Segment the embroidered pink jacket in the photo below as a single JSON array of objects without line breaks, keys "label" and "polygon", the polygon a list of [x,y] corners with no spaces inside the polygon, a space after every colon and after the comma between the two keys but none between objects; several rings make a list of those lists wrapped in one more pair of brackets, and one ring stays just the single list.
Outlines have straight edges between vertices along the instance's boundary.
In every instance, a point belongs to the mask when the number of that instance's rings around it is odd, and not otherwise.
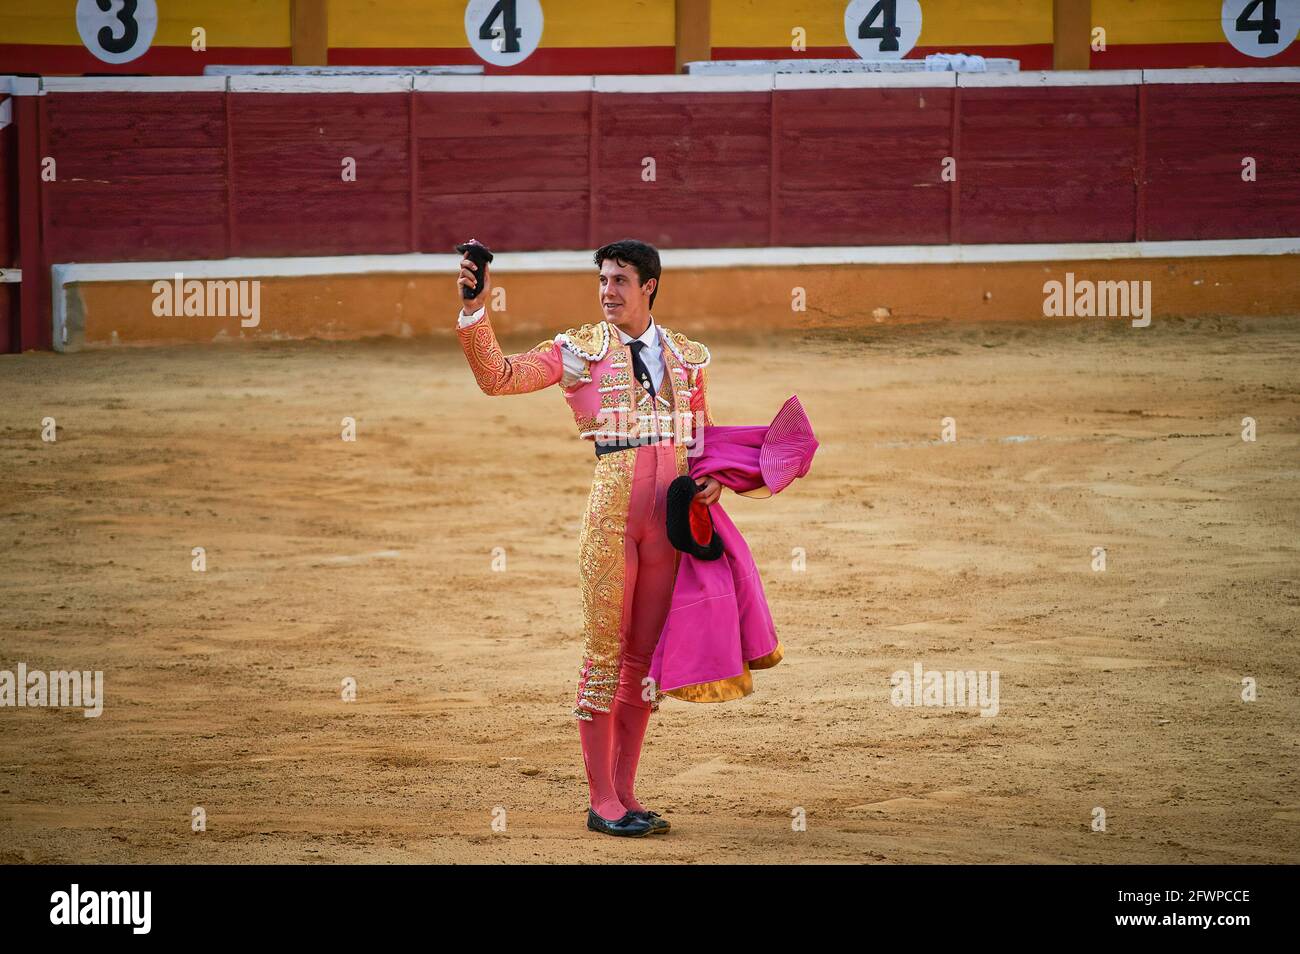
[{"label": "embroidered pink jacket", "polygon": [[[706,347],[657,323],[664,360],[664,376],[653,398],[635,382],[631,372],[631,352],[606,320],[570,329],[542,342],[526,352],[504,356],[486,315],[468,326],[458,328],[458,337],[480,389],[489,396],[532,392],[559,383],[574,416],[580,439],[608,441],[652,434],[689,444],[693,439],[695,425],[713,424],[708,406],[706,369],[711,357]],[[581,376],[565,383],[564,349],[582,360]]]}]

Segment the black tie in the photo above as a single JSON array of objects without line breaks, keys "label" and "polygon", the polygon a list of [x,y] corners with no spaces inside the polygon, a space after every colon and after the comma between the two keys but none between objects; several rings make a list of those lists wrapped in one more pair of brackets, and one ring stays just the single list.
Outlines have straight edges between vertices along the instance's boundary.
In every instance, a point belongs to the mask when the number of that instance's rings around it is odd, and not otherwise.
[{"label": "black tie", "polygon": [[629,345],[632,351],[633,361],[633,370],[635,375],[653,398],[656,392],[648,370],[641,356],[641,350],[646,346],[644,341],[634,340]]}]

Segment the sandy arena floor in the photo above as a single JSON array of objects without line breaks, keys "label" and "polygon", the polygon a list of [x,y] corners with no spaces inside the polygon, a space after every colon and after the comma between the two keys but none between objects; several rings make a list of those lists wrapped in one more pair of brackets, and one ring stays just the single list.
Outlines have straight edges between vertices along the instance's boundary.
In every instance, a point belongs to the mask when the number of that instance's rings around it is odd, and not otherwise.
[{"label": "sandy arena floor", "polygon": [[[491,399],[480,394],[454,342],[281,343],[0,356],[0,669],[103,669],[106,701],[98,720],[64,708],[0,709],[0,862],[1300,862],[1297,478],[1300,474],[1300,321],[1158,321],[1144,330],[1099,321],[796,332],[761,342],[698,333],[713,349],[712,399],[719,424],[765,424],[789,394],[799,393],[823,443],[810,475],[774,500],[723,499],[758,560],[787,656],[744,701],[706,707],[668,699],[649,729],[638,795],[674,822],[670,835],[618,840],[585,831],[586,790],[572,705],[581,648],[575,544],[593,463],[558,391]],[[919,662],[927,669],[998,670],[1000,712],[891,706],[889,675]],[[956,418],[957,443],[939,443],[940,418]],[[357,418],[357,442],[339,440],[342,417]],[[207,573],[190,570],[194,546],[207,547]],[[39,440],[45,416],[58,420],[57,443]],[[1241,701],[1243,676],[1258,680],[1258,701]],[[193,807],[206,810],[207,832],[189,831]],[[340,701],[344,678],[357,679],[357,702]],[[494,547],[506,548],[507,572],[491,572]],[[1258,441],[1241,440],[1244,416],[1257,420]],[[1106,832],[1089,830],[1095,806],[1106,810]],[[1107,548],[1107,570],[1090,569],[1095,546]],[[795,547],[807,551],[806,572],[790,568]],[[507,831],[491,830],[495,809],[506,809]],[[808,830],[791,831],[799,807]]]}]

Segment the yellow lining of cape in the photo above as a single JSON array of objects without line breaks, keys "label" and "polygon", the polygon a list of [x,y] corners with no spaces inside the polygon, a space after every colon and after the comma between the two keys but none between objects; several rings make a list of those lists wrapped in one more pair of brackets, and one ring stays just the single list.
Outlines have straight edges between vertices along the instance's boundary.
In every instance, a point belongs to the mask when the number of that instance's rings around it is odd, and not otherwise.
[{"label": "yellow lining of cape", "polygon": [[745,697],[753,692],[751,669],[766,669],[775,666],[783,657],[783,646],[779,643],[771,653],[751,661],[743,662],[743,672],[734,677],[686,686],[666,691],[667,695],[688,702],[705,703],[730,701]]}]

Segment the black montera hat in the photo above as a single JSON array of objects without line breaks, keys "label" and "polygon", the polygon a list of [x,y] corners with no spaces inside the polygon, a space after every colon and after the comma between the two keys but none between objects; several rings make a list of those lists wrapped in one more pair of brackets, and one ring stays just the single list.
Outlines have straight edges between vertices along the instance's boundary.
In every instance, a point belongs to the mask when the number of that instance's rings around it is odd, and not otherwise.
[{"label": "black montera hat", "polygon": [[716,560],[723,554],[722,540],[714,529],[708,506],[693,499],[703,489],[687,474],[674,479],[668,488],[666,509],[667,535],[674,548],[702,560]]}]

